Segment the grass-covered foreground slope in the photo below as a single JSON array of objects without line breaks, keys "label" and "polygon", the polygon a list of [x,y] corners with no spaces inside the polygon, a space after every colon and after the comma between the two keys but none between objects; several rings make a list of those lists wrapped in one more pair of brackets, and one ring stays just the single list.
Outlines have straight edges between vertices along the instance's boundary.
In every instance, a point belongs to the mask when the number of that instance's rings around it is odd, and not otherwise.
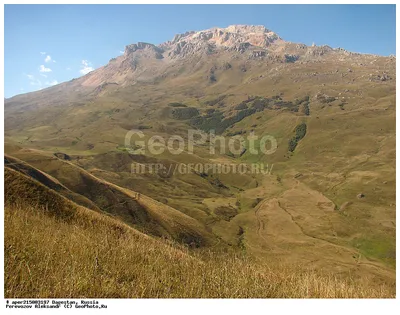
[{"label": "grass-covered foreground slope", "polygon": [[[360,278],[356,283],[341,279],[328,274],[321,275],[316,272],[261,263],[230,252],[220,253],[208,250],[194,253],[176,243],[152,238],[113,218],[73,203],[35,180],[6,167],[5,246],[5,298],[61,298],[96,297],[100,298],[133,297],[262,297],[270,298],[289,297],[394,297],[396,287],[388,285],[374,286]],[[17,200],[13,195],[16,191],[6,183],[20,183],[20,188],[26,188],[25,192]]]},{"label": "grass-covered foreground slope", "polygon": [[[63,196],[65,200],[72,201],[84,207],[88,204],[96,211],[120,220],[147,234],[161,237],[165,237],[197,247],[212,244],[212,238],[210,233],[206,231],[205,227],[194,219],[172,208],[144,195],[140,195],[140,199],[136,199],[136,192],[122,188],[116,185],[100,179],[66,161],[48,157],[41,160],[42,164],[46,165],[45,169],[62,180],[62,185],[57,179],[14,157],[5,156],[6,173],[5,175],[6,195],[9,200],[31,199],[35,201],[42,193],[42,186],[32,184],[32,180],[40,183],[51,190],[50,196],[56,195],[58,197]],[[45,200],[46,206],[51,206],[51,201]]]}]

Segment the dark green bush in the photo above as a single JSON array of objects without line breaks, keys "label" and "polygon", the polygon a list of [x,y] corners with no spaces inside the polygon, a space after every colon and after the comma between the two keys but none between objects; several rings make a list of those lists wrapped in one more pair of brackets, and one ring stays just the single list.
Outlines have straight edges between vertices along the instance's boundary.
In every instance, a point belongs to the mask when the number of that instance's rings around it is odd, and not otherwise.
[{"label": "dark green bush", "polygon": [[168,106],[173,107],[187,107],[187,105],[181,103],[175,102],[171,103],[169,103]]}]

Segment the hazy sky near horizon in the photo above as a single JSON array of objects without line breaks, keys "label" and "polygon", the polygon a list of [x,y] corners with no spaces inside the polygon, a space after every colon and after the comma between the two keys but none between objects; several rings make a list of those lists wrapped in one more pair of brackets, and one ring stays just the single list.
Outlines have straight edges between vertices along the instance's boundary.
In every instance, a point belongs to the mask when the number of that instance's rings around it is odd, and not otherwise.
[{"label": "hazy sky near horizon", "polygon": [[326,44],[333,47],[341,47],[350,51],[383,55],[396,54],[396,12],[395,5],[269,5],[264,5],[5,5],[4,17],[5,71],[5,97],[37,90],[78,77],[105,64],[112,58],[122,54],[126,45],[140,41],[159,44],[173,38],[175,34],[182,33],[191,30],[200,30],[237,24],[263,25],[288,41],[320,45]]}]

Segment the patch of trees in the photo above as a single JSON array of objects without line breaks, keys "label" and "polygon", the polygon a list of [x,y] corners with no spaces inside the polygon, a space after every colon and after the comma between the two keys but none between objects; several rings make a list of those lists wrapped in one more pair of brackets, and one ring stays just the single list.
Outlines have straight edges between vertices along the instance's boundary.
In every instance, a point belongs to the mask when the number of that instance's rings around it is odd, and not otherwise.
[{"label": "patch of trees", "polygon": [[299,56],[295,55],[291,55],[285,54],[284,59],[285,57],[285,62],[288,63],[292,63],[296,62],[299,58]]},{"label": "patch of trees", "polygon": [[217,81],[217,79],[215,73],[215,69],[214,67],[210,69],[209,79],[210,83],[213,83]]},{"label": "patch of trees", "polygon": [[298,106],[297,106],[290,101],[284,101],[278,100],[280,101],[275,101],[274,104],[276,106],[279,108],[287,108],[291,111],[296,112],[298,112]]},{"label": "patch of trees", "polygon": [[213,108],[209,108],[211,109],[206,109],[205,114],[206,112],[206,116],[204,117],[211,117],[216,110]]},{"label": "patch of trees", "polygon": [[211,130],[215,130],[216,134],[220,134],[224,132],[227,128],[249,116],[255,113],[257,111],[254,109],[245,109],[238,111],[235,115],[228,118],[224,118],[223,113],[219,111],[214,111],[211,115],[203,116],[198,116],[194,117],[190,120],[190,124],[195,127],[202,130],[207,132]]},{"label": "patch of trees", "polygon": [[199,113],[198,109],[191,107],[187,107],[185,108],[176,108],[172,111],[172,115],[174,119],[183,120],[187,120],[199,115]]},{"label": "patch of trees", "polygon": [[309,102],[309,96],[307,95],[300,99],[297,99],[294,101],[295,105],[299,105],[306,102]]},{"label": "patch of trees", "polygon": [[302,123],[298,125],[297,125],[295,129],[295,134],[289,141],[289,145],[288,149],[290,152],[294,152],[294,151],[297,146],[299,141],[305,137],[307,131],[307,127],[306,123]]},{"label": "patch of trees", "polygon": [[309,104],[308,102],[306,103],[304,103],[303,106],[303,111],[306,116],[309,116],[310,115],[310,111]]},{"label": "patch of trees", "polygon": [[272,99],[259,97],[253,101],[252,106],[258,112],[262,111],[270,105],[272,101]]},{"label": "patch of trees", "polygon": [[296,99],[294,103],[294,104],[299,107],[304,115],[308,116],[310,115],[309,100],[309,96],[306,96],[300,99]]},{"label": "patch of trees", "polygon": [[249,105],[258,112],[260,112],[264,110],[265,109],[274,109],[274,107],[283,108],[283,107],[288,108],[291,110],[293,110],[297,108],[292,102],[288,101],[284,101],[279,95],[275,95],[270,98],[258,96],[249,96],[248,100],[243,101],[234,108],[237,109],[243,109],[248,108]]},{"label": "patch of trees", "polygon": [[236,110],[240,110],[247,109],[248,107],[246,103],[242,102],[243,103],[238,103],[240,104],[236,105],[234,109]]}]

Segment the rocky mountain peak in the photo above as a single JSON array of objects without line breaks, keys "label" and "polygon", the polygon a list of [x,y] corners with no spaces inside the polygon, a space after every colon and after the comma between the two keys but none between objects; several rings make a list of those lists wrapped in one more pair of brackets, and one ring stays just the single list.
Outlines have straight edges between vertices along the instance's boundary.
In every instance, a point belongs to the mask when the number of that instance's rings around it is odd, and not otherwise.
[{"label": "rocky mountain peak", "polygon": [[173,58],[176,57],[185,57],[199,51],[204,51],[207,53],[212,53],[215,49],[235,50],[241,53],[251,47],[265,49],[277,40],[281,40],[281,38],[275,33],[263,26],[245,25],[232,25],[225,28],[213,28],[196,32],[194,31],[190,31],[183,34],[176,35],[172,40],[159,45],[159,47],[166,51],[169,51],[168,55]]},{"label": "rocky mountain peak", "polygon": [[127,45],[125,48],[125,54],[128,54],[134,52],[138,50],[152,50],[158,52],[162,52],[162,49],[161,49],[153,44],[142,42],[137,42],[139,43]]}]

